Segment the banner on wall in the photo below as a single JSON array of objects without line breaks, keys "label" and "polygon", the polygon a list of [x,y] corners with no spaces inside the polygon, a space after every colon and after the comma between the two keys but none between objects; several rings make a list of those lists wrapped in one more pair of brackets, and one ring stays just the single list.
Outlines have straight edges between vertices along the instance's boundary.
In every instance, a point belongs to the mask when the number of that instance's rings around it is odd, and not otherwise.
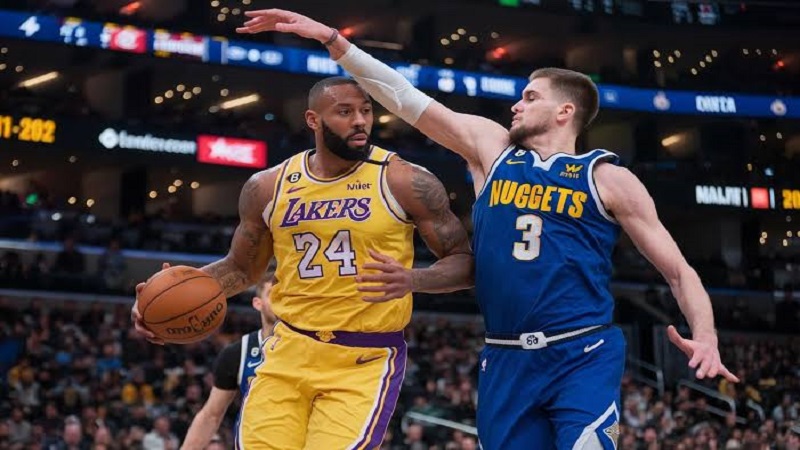
[{"label": "banner on wall", "polygon": [[[239,66],[316,76],[347,75],[343,69],[330,59],[327,52],[233,40],[217,37],[178,33],[165,30],[147,30],[130,27],[116,28],[112,25],[75,18],[64,18],[20,12],[0,10],[0,36],[136,53],[151,52],[154,56],[187,58],[208,63]],[[711,93],[637,88],[599,83],[600,107],[654,113],[737,117],[800,118],[800,98],[732,93]],[[525,77],[508,76],[413,64],[390,62],[391,66],[400,72],[416,87],[429,91],[512,101],[519,98],[528,82]]]},{"label": "banner on wall", "polygon": [[197,160],[202,163],[261,169],[266,168],[267,160],[267,146],[265,142],[253,140],[218,136],[204,135],[200,135],[197,139]]}]

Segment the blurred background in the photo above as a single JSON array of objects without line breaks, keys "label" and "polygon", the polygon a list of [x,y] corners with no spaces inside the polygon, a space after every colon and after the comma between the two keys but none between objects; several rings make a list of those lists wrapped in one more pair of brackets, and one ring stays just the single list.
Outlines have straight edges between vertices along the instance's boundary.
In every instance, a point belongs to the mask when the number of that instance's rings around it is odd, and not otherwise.
[{"label": "blurred background", "polygon": [[[511,109],[533,69],[554,65],[588,73],[601,89],[601,114],[592,129],[579,138],[582,149],[605,148],[618,153],[654,196],[661,218],[703,280],[714,304],[724,361],[743,381],[741,385],[693,380],[683,355],[665,340],[665,324],[675,323],[688,331],[662,278],[624,236],[614,252],[616,317],[627,335],[629,352],[619,448],[632,449],[800,449],[800,302],[800,121],[800,3],[793,0],[685,1],[653,0],[294,0],[1,0],[0,5],[0,309],[0,448],[25,449],[76,448],[105,449],[142,448],[145,434],[180,440],[211,389],[210,366],[220,347],[259,325],[249,306],[252,291],[230,300],[231,312],[220,334],[193,346],[152,347],[130,331],[129,312],[135,284],[158,270],[162,262],[200,266],[225,254],[236,224],[238,190],[250,175],[314,145],[302,119],[309,87],[320,78],[343,73],[319,44],[285,35],[235,35],[245,10],[273,7],[292,9],[328,23],[364,49],[401,71],[412,83],[450,107],[510,123]],[[410,359],[404,389],[384,449],[475,449],[474,415],[477,357],[483,330],[472,292],[416,297],[414,321],[407,331]],[[379,108],[372,134],[376,143],[434,171],[445,183],[454,210],[471,232],[472,184],[463,161]],[[231,449],[233,407],[215,445]],[[429,265],[434,258],[417,237],[416,266]]]}]

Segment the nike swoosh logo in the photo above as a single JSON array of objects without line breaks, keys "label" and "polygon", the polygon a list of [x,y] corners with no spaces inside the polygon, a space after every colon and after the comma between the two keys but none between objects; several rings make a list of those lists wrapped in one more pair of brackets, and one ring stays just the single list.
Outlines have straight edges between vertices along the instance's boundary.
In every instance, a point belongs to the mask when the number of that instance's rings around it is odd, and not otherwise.
[{"label": "nike swoosh logo", "polygon": [[359,365],[368,363],[382,358],[382,356],[378,356],[370,358],[364,358],[362,354],[362,356],[357,357],[356,364],[360,364]]},{"label": "nike swoosh logo", "polygon": [[260,361],[256,362],[249,362],[247,363],[247,367],[250,368],[258,367],[262,362],[263,361]]},{"label": "nike swoosh logo", "polygon": [[585,346],[584,349],[584,353],[588,353],[592,351],[605,343],[604,339],[600,339],[599,341],[594,344]]},{"label": "nike swoosh logo", "polygon": [[519,164],[525,164],[525,161],[511,160],[506,161],[506,163],[510,165]]},{"label": "nike swoosh logo", "polygon": [[305,188],[305,186],[302,186],[298,187],[293,187],[287,190],[287,194],[290,194],[296,192]]}]

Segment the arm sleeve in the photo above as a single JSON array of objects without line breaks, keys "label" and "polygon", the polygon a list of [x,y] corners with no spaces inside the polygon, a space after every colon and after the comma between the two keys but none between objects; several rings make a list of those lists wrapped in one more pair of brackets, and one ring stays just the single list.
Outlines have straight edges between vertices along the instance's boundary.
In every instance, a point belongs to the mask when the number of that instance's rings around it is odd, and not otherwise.
[{"label": "arm sleeve", "polygon": [[239,386],[238,374],[241,361],[241,349],[242,343],[241,339],[237,339],[236,341],[224,347],[216,359],[213,366],[214,382],[214,386],[223,390],[237,390]]},{"label": "arm sleeve", "polygon": [[347,52],[340,58],[336,62],[350,74],[371,96],[388,110],[413,126],[434,99],[413,86],[402,74],[376,59],[353,44],[351,44]]}]

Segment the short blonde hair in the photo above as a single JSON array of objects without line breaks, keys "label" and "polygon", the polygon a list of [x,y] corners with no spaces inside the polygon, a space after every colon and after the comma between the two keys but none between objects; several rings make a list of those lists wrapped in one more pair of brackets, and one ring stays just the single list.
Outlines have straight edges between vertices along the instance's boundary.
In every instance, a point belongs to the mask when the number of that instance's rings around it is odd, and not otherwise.
[{"label": "short blonde hair", "polygon": [[576,106],[575,117],[575,121],[578,131],[580,131],[589,126],[598,114],[599,106],[599,93],[596,85],[588,76],[582,73],[566,69],[558,68],[543,68],[533,71],[529,77],[529,81],[541,78],[549,79],[554,90],[558,91]]}]

